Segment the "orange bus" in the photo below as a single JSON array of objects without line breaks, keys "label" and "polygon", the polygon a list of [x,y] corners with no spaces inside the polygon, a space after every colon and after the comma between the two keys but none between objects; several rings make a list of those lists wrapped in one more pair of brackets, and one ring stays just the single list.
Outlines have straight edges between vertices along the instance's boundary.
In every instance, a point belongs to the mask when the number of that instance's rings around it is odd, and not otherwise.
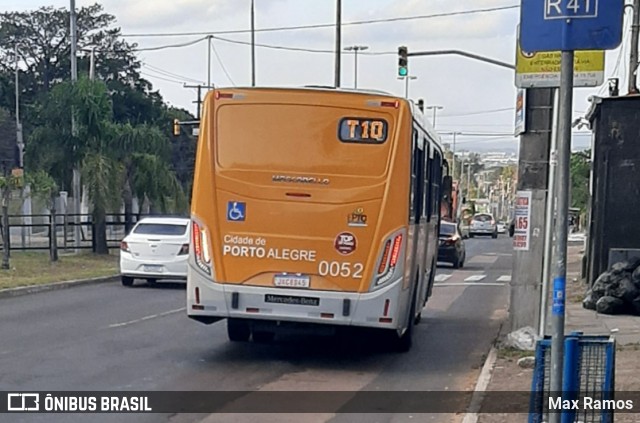
[{"label": "orange bus", "polygon": [[189,317],[207,324],[226,318],[230,341],[271,340],[278,326],[352,326],[384,329],[398,350],[410,349],[413,329],[432,290],[436,261],[443,170],[446,166],[437,136],[414,103],[380,92],[367,92],[315,87],[291,89],[261,88],[215,89],[206,96],[200,126],[191,206],[192,234],[187,284],[187,308]]}]

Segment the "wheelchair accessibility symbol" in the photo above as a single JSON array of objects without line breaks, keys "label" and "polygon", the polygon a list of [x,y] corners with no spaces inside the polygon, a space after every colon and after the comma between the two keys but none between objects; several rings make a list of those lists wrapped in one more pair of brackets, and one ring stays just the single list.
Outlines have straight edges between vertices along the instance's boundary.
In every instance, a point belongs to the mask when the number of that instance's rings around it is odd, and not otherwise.
[{"label": "wheelchair accessibility symbol", "polygon": [[246,203],[242,202],[230,201],[229,200],[227,208],[227,220],[236,222],[239,221],[245,221],[246,211]]}]

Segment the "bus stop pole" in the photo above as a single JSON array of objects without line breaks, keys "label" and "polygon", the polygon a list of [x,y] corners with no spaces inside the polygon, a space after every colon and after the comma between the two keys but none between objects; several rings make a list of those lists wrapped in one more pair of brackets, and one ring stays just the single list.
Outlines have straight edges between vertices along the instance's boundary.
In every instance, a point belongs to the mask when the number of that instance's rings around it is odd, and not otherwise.
[{"label": "bus stop pole", "polygon": [[[557,186],[557,218],[555,228],[556,239],[555,248],[556,267],[554,276],[552,310],[552,332],[550,394],[556,396],[562,394],[563,377],[565,306],[567,244],[568,228],[567,224],[568,218],[570,179],[571,127],[573,92],[574,58],[574,51],[561,51],[561,75],[559,112]],[[561,413],[550,413],[550,423],[561,423]]]}]

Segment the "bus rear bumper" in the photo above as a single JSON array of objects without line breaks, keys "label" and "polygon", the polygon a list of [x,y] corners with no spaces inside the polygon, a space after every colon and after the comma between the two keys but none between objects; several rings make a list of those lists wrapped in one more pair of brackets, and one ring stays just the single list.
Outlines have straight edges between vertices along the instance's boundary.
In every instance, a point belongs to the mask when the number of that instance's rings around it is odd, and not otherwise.
[{"label": "bus rear bumper", "polygon": [[187,309],[189,317],[201,321],[214,321],[223,318],[236,318],[323,324],[397,329],[406,322],[401,322],[399,310],[405,309],[407,300],[402,298],[404,294],[408,296],[409,289],[402,290],[401,278],[374,292],[362,293],[262,287],[216,283],[189,266],[187,289]]}]

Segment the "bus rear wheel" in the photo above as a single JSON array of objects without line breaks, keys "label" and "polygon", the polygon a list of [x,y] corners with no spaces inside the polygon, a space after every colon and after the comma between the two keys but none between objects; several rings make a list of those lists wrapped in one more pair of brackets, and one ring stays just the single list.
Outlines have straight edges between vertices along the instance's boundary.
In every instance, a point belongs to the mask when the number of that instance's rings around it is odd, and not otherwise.
[{"label": "bus rear wheel", "polygon": [[273,341],[275,336],[275,333],[270,331],[253,331],[252,335],[254,342],[261,343],[268,343]]},{"label": "bus rear wheel", "polygon": [[249,340],[251,333],[249,322],[243,319],[229,318],[227,321],[227,331],[229,340],[233,342],[245,342]]}]

